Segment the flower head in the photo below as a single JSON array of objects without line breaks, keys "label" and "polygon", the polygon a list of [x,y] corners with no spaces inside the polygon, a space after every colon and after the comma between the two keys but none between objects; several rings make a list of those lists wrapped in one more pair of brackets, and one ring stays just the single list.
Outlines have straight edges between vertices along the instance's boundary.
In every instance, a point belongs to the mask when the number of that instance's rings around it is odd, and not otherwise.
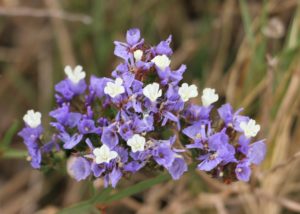
[{"label": "flower head", "polygon": [[146,141],[144,137],[138,134],[134,134],[127,142],[127,145],[131,147],[132,152],[143,151],[144,151],[144,149]]},{"label": "flower head", "polygon": [[244,122],[244,121],[240,123],[240,127],[243,131],[244,133],[247,138],[255,137],[256,136],[260,129],[260,125],[255,123],[257,122],[256,121],[252,119],[251,118],[248,122]]},{"label": "flower head", "polygon": [[26,124],[31,128],[35,128],[39,126],[41,123],[41,113],[39,112],[34,112],[34,110],[28,110],[26,114],[24,115],[23,119]]},{"label": "flower head", "polygon": [[180,88],[179,87],[178,93],[183,101],[185,102],[189,100],[191,98],[197,97],[198,96],[198,92],[197,87],[196,85],[190,85],[190,87],[187,83],[183,83]]},{"label": "flower head", "polygon": [[153,84],[149,84],[143,88],[143,94],[153,102],[155,102],[157,99],[158,98],[162,96],[162,91],[163,90],[159,89],[159,84],[157,83],[151,83]]},{"label": "flower head", "polygon": [[70,65],[66,66],[64,70],[65,72],[65,73],[70,81],[75,84],[79,83],[80,81],[81,80],[85,78],[86,74],[83,70],[82,66],[78,65],[73,69],[75,70],[73,70]]},{"label": "flower head", "polygon": [[120,78],[116,78],[115,82],[107,82],[107,83],[104,89],[104,93],[108,95],[113,98],[114,98],[119,95],[124,93],[125,91],[125,89],[123,85],[121,84],[123,84],[123,80]]},{"label": "flower head", "polygon": [[69,157],[67,168],[70,175],[78,181],[86,179],[92,174],[96,178],[103,178],[104,187],[110,186],[115,187],[121,178],[129,176],[145,167],[149,169],[167,170],[174,180],[178,179],[188,170],[187,159],[197,161],[198,170],[206,171],[211,175],[225,182],[239,180],[246,181],[250,179],[252,164],[259,165],[266,156],[266,146],[263,140],[252,143],[252,139],[261,127],[248,117],[240,114],[241,110],[235,111],[228,103],[216,109],[214,104],[219,98],[214,89],[205,88],[201,97],[203,105],[188,103],[190,99],[198,96],[197,86],[186,83],[181,83],[186,67],[183,63],[177,70],[170,69],[172,50],[170,46],[172,40],[172,36],[154,46],[148,45],[141,36],[139,29],[129,29],[126,34],[126,42],[115,41],[114,54],[122,59],[121,63],[113,70],[110,77],[101,77],[91,76],[89,82],[84,80],[86,75],[81,66],[77,66],[73,69],[69,66],[64,67],[67,78],[55,85],[55,98],[57,106],[49,114],[53,120],[49,123],[55,129],[50,141],[43,142],[49,135],[43,135],[43,128],[41,124],[41,113],[29,110],[24,117],[25,127],[18,133],[28,150],[28,158],[33,168],[38,168],[56,165],[55,152],[64,153],[64,157]]},{"label": "flower head", "polygon": [[211,105],[213,103],[217,101],[219,97],[215,92],[215,89],[207,88],[206,87],[203,91],[202,98],[201,96],[203,106],[207,107]]},{"label": "flower head", "polygon": [[164,70],[170,65],[171,61],[166,55],[159,55],[155,57],[150,61],[153,62],[159,69]]},{"label": "flower head", "polygon": [[94,156],[95,154],[95,162],[98,164],[104,163],[108,163],[112,160],[118,157],[118,153],[109,149],[109,147],[104,144],[99,148],[95,148],[93,151]]}]

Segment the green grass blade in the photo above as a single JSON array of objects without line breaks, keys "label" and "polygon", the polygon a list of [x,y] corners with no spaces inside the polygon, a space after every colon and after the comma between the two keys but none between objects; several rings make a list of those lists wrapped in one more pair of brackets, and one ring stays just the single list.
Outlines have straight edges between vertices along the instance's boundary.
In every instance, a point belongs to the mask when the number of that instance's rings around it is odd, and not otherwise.
[{"label": "green grass blade", "polygon": [[7,148],[11,143],[13,138],[17,131],[19,127],[19,121],[15,121],[11,126],[6,132],[1,142],[1,143],[0,147],[5,148]]},{"label": "green grass blade", "polygon": [[254,34],[251,27],[251,18],[247,4],[246,0],[240,0],[240,7],[241,11],[242,19],[244,26],[246,34],[246,36],[250,44],[250,45],[254,45]]},{"label": "green grass blade", "polygon": [[93,206],[93,205],[90,200],[86,200],[88,201],[84,201],[77,204],[71,207],[67,208],[64,209],[58,212],[58,214],[68,214],[72,213],[73,214],[88,213],[88,211],[92,210]]},{"label": "green grass blade", "polygon": [[13,158],[26,158],[26,157],[28,154],[29,153],[25,150],[8,149],[7,149],[3,150],[0,150],[0,158],[12,159]]},{"label": "green grass blade", "polygon": [[72,206],[68,208],[66,208],[60,211],[59,214],[78,213],[86,213],[94,208],[94,204],[101,203],[108,203],[125,198],[143,191],[157,184],[161,183],[170,179],[170,176],[166,174],[162,174],[154,178],[149,179],[145,181],[140,182],[125,189],[121,190],[114,194],[110,195],[112,189],[110,188],[105,189],[100,193],[96,195],[90,199],[79,203]]},{"label": "green grass blade", "polygon": [[136,194],[145,190],[157,184],[161,183],[170,179],[170,176],[165,174],[163,174],[154,178],[144,181],[129,187],[114,194],[108,197],[104,202],[108,203],[122,199],[132,195]]}]

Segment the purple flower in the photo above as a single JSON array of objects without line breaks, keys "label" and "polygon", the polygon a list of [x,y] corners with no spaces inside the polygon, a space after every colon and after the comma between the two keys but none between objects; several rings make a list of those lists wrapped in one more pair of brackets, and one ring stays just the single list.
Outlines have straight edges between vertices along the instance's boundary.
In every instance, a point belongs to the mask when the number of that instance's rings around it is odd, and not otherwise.
[{"label": "purple flower", "polygon": [[95,177],[100,177],[106,170],[106,169],[104,164],[100,165],[95,163],[96,162],[93,162],[91,168]]},{"label": "purple flower", "polygon": [[142,152],[137,152],[133,153],[132,151],[130,154],[131,159],[132,157],[132,161],[128,162],[124,167],[124,170],[130,172],[134,173],[138,171],[143,168],[146,164],[150,156],[151,157],[152,155],[152,151],[150,150],[146,150]]},{"label": "purple flower", "polygon": [[45,144],[41,147],[41,152],[44,153],[50,153],[55,147],[56,151],[60,151],[60,146],[57,141],[57,136],[55,135],[53,135],[51,140]]},{"label": "purple flower", "polygon": [[237,165],[235,170],[236,176],[238,180],[248,182],[250,178],[251,173],[251,169],[249,165],[250,165],[249,162],[245,161],[245,162],[240,163]]},{"label": "purple flower", "polygon": [[252,139],[248,138],[247,138],[243,135],[242,134],[239,138],[238,143],[239,144],[238,151],[239,151],[245,155],[247,155],[248,154],[250,141]]},{"label": "purple flower", "polygon": [[62,133],[58,136],[60,140],[64,143],[63,146],[64,149],[71,149],[75,147],[82,139],[83,137],[83,135],[76,133],[75,134],[71,136],[67,133]]},{"label": "purple flower", "polygon": [[71,81],[68,79],[66,79],[58,83],[55,87],[55,91],[62,95],[66,100],[71,100],[75,95],[79,95],[83,94],[86,89],[86,84],[84,80],[80,80],[77,84],[75,84]]},{"label": "purple flower", "polygon": [[27,146],[29,157],[31,164],[32,167],[36,169],[39,169],[41,165],[42,156],[41,151],[38,145],[36,144],[38,143],[34,143],[29,146]]},{"label": "purple flower", "polygon": [[95,123],[94,120],[90,119],[83,119],[79,122],[78,127],[78,129],[81,134],[96,133],[100,134],[101,130],[100,129],[95,127]]},{"label": "purple flower", "polygon": [[68,173],[74,178],[78,181],[80,181],[86,179],[91,173],[91,165],[89,161],[82,157],[72,157],[68,162]]},{"label": "purple flower", "polygon": [[72,128],[76,126],[81,118],[81,114],[79,113],[77,113],[69,112],[69,105],[63,105],[63,106],[56,109],[50,112],[49,115],[57,120],[57,121],[60,125],[65,126]]},{"label": "purple flower", "polygon": [[146,163],[147,162],[137,161],[132,161],[128,163],[124,166],[124,169],[125,171],[134,173],[138,171],[144,167]]},{"label": "purple flower", "polygon": [[153,155],[154,159],[157,163],[158,164],[164,166],[166,168],[170,167],[172,164],[175,158],[175,155],[173,151],[167,146],[161,145],[155,151],[154,149]]},{"label": "purple flower", "polygon": [[126,38],[127,42],[130,46],[132,46],[139,42],[140,38],[140,30],[136,28],[134,28],[129,30],[128,30],[126,34]]},{"label": "purple flower", "polygon": [[[195,143],[207,141],[208,139],[208,137],[211,133],[211,129],[210,125],[206,126],[206,125],[200,122],[194,124],[190,126],[189,126],[182,130],[183,135],[184,134],[195,141]],[[200,144],[200,148],[202,148],[202,144]]]},{"label": "purple flower", "polygon": [[[65,99],[70,100],[72,99],[75,94],[72,90],[71,88],[68,80],[64,80],[55,85],[55,91],[57,92],[65,98]],[[60,97],[59,95],[58,97]]]},{"label": "purple flower", "polygon": [[263,140],[254,143],[249,146],[249,150],[247,156],[248,157],[250,162],[254,164],[258,165],[264,160],[266,153],[266,145],[263,141]]},{"label": "purple flower", "polygon": [[121,63],[115,68],[116,69],[112,71],[112,75],[111,76],[115,78],[123,76],[121,75],[124,74],[128,74],[130,73],[130,69],[128,64],[126,61],[125,63]]},{"label": "purple flower", "polygon": [[233,109],[230,104],[223,104],[218,110],[218,112],[220,116],[224,122],[226,126],[233,127],[236,131],[243,132],[243,130],[241,130],[240,125],[241,122],[247,122],[249,119],[249,117],[239,115],[239,113],[243,110],[242,108],[235,112],[234,113]]},{"label": "purple flower", "polygon": [[233,146],[229,144],[229,139],[227,135],[226,135],[223,130],[222,132],[217,133],[209,137],[208,142],[208,150],[209,152],[205,155],[200,155],[199,160],[203,161],[198,165],[198,169],[206,171],[209,171],[213,169],[218,165],[221,163],[226,164],[230,162],[236,162],[235,155],[235,150]]},{"label": "purple flower", "polygon": [[119,133],[124,140],[126,141],[131,137],[132,137],[134,133],[133,134],[132,126],[131,128],[132,121],[129,121],[125,123],[120,126]]},{"label": "purple flower", "polygon": [[104,89],[108,82],[114,82],[109,78],[98,78],[94,76],[91,76],[90,81],[90,87],[89,85],[90,90],[93,90],[98,98],[102,98],[105,94],[104,93]]},{"label": "purple flower", "polygon": [[186,69],[186,67],[185,65],[181,65],[178,70],[173,71],[169,68],[162,70],[158,69],[157,71],[158,75],[161,80],[161,84],[164,85],[170,84],[175,85],[176,85],[182,80],[183,76],[182,76]]},{"label": "purple flower", "polygon": [[119,169],[115,167],[109,175],[109,181],[111,182],[109,182],[114,189],[121,178],[122,177],[122,173]]},{"label": "purple flower", "polygon": [[41,164],[42,156],[40,146],[39,148],[37,140],[38,141],[43,131],[43,130],[42,126],[37,126],[39,127],[33,128],[25,127],[17,134],[22,137],[27,148],[31,164],[32,167],[36,169],[40,168]]},{"label": "purple flower", "polygon": [[119,57],[127,61],[129,59],[133,57],[131,51],[139,45],[143,44],[143,40],[144,39],[140,40],[140,31],[137,29],[131,29],[127,31],[126,37],[127,43],[120,42],[116,41],[114,42],[115,46],[114,54]]},{"label": "purple flower", "polygon": [[119,139],[117,133],[116,125],[114,124],[112,124],[108,126],[103,128],[103,132],[101,138],[101,142],[106,145],[110,148],[112,149],[113,148],[119,143]]},{"label": "purple flower", "polygon": [[170,35],[165,41],[161,41],[154,49],[155,54],[158,55],[165,55],[169,56],[173,54],[173,52],[171,48],[170,49],[170,44],[172,41],[172,36]]},{"label": "purple flower", "polygon": [[162,121],[162,126],[165,126],[168,121],[171,121],[176,123],[178,131],[179,129],[180,131],[181,125],[180,127],[180,122],[178,116],[177,116],[172,113],[168,111],[162,111],[163,120]]},{"label": "purple flower", "polygon": [[151,131],[153,128],[148,122],[147,120],[139,119],[139,117],[135,115],[134,115],[131,121],[128,117],[125,121],[125,123],[121,125],[119,129],[119,133],[123,139],[127,141],[129,138],[133,136],[133,134],[139,134],[139,133]]},{"label": "purple flower", "polygon": [[258,165],[262,162],[265,157],[266,151],[266,146],[264,142],[264,140],[258,141],[254,143],[250,144],[250,139],[245,137],[244,135],[241,135],[238,142],[239,144],[239,146],[238,151],[242,152],[247,158],[249,162],[254,164]]},{"label": "purple flower", "polygon": [[190,105],[184,110],[183,115],[183,116],[187,122],[192,123],[197,123],[201,121],[206,123],[209,121],[210,115],[211,110],[213,106],[206,107],[202,106],[194,105]]},{"label": "purple flower", "polygon": [[43,132],[43,130],[42,126],[38,126],[37,128],[33,128],[27,127],[23,128],[18,134],[19,136],[23,138],[25,144],[28,145],[32,143],[37,141],[40,137]]},{"label": "purple flower", "polygon": [[171,166],[167,168],[169,172],[174,180],[178,180],[183,174],[183,173],[187,171],[187,165],[183,158],[175,158],[175,160],[173,161]]}]

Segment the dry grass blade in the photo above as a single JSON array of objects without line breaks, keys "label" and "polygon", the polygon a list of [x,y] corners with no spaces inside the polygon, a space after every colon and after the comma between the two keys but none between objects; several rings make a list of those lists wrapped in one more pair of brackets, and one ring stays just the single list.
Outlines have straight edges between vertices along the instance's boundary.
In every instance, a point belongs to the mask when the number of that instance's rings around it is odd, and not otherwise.
[{"label": "dry grass blade", "polygon": [[[67,28],[64,23],[63,20],[60,20],[52,18],[51,20],[57,39],[58,45],[60,52],[63,64],[66,65],[72,65],[72,66],[76,65],[76,62],[75,57],[73,53],[73,48],[71,42],[72,40]],[[61,11],[61,9],[60,2],[56,0],[45,0],[45,2],[47,6],[50,10],[56,10]]]},{"label": "dry grass blade", "polygon": [[296,153],[286,161],[283,163],[279,163],[281,164],[276,165],[270,169],[268,171],[264,172],[263,176],[265,176],[272,173],[276,172],[276,171],[286,167],[290,165],[293,162],[299,160],[300,156],[300,152],[298,152]]},{"label": "dry grass blade", "polygon": [[220,18],[220,28],[221,26],[220,42],[217,55],[212,68],[211,75],[210,74],[209,79],[207,82],[208,85],[218,85],[215,83],[219,82],[222,76],[223,71],[225,62],[226,62],[226,55],[228,51],[230,44],[230,39],[232,35],[233,31],[232,32],[235,15],[233,12],[235,9],[237,5],[236,6],[236,1],[232,0],[226,0],[228,1],[224,1],[224,3],[222,7],[224,8]]},{"label": "dry grass blade", "polygon": [[31,8],[24,7],[10,8],[0,7],[0,16],[18,16],[22,17],[23,16],[39,18],[55,18],[62,19],[67,21],[76,22],[81,22],[85,24],[89,24],[93,21],[91,17],[87,15],[77,14],[59,11],[60,10],[50,10]]},{"label": "dry grass blade", "polygon": [[289,210],[296,212],[300,212],[300,203],[291,200],[286,198],[279,197],[275,197],[273,196],[260,191],[256,191],[256,195],[259,197],[261,197],[268,200],[281,205]]}]

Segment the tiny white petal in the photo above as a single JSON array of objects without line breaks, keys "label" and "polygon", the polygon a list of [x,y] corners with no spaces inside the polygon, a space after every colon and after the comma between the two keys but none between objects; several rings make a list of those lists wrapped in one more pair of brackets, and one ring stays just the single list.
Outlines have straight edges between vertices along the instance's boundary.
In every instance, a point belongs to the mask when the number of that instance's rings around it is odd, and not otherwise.
[{"label": "tiny white petal", "polygon": [[138,49],[139,50],[135,50],[133,54],[136,62],[141,60],[143,55],[143,51]]},{"label": "tiny white petal", "polygon": [[82,66],[78,65],[74,68],[74,70],[69,66],[65,66],[65,70],[64,68],[65,73],[70,81],[75,84],[76,84],[81,80],[85,78],[86,74],[83,70]]},{"label": "tiny white petal", "polygon": [[116,77],[115,84],[121,86],[122,86],[123,82],[123,80],[122,79],[118,77],[117,79]]},{"label": "tiny white petal", "polygon": [[26,114],[24,115],[23,119],[24,121],[29,127],[34,128],[38,127],[41,123],[41,116],[42,116],[40,112],[34,112],[34,110],[28,110]]},{"label": "tiny white petal", "polygon": [[102,151],[105,149],[103,147],[102,150],[100,148],[96,148],[93,150],[93,154],[96,156],[100,156]]},{"label": "tiny white petal", "polygon": [[178,93],[183,101],[185,102],[189,100],[191,98],[197,97],[198,95],[198,90],[196,85],[193,85],[195,84],[189,86],[187,83],[183,83],[180,88],[179,87]]},{"label": "tiny white petal", "polygon": [[123,85],[121,84],[123,84],[123,80],[120,78],[118,78],[114,81],[116,82],[108,82],[105,87],[104,89],[104,93],[108,95],[113,98],[125,92],[125,89]]},{"label": "tiny white petal", "polygon": [[153,102],[155,102],[157,99],[158,98],[162,96],[162,91],[159,87],[159,84],[157,83],[151,83],[153,84],[149,84],[143,88],[143,94]]},{"label": "tiny white petal", "polygon": [[116,158],[117,156],[118,158],[118,153],[109,149],[109,147],[104,144],[99,148],[95,148],[93,151],[93,153],[95,157],[95,161],[98,165],[99,164],[106,162],[104,163],[109,163],[111,160]]},{"label": "tiny white petal", "polygon": [[244,134],[247,138],[254,137],[255,137],[260,130],[260,125],[255,123],[257,122],[256,121],[252,119],[251,119],[247,122],[241,122],[240,124],[240,128],[243,130]]},{"label": "tiny white petal", "polygon": [[215,93],[215,89],[207,88],[206,87],[203,91],[202,98],[201,96],[203,106],[207,107],[216,102],[219,98],[218,94]]},{"label": "tiny white petal", "polygon": [[171,61],[166,55],[159,55],[155,57],[150,61],[152,62],[159,68],[162,70],[164,70],[170,65]]},{"label": "tiny white petal", "polygon": [[143,151],[144,151],[145,146],[146,142],[146,139],[142,136],[138,134],[134,134],[127,142],[127,145],[131,147],[132,152]]}]

